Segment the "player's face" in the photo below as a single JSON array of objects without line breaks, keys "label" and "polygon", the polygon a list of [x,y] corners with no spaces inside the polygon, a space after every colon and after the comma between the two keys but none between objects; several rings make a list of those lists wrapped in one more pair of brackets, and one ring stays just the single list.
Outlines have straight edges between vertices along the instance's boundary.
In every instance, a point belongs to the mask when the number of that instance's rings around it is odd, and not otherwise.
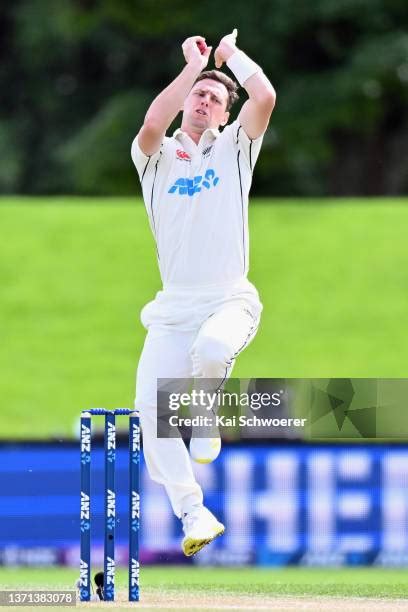
[{"label": "player's face", "polygon": [[225,86],[220,82],[209,79],[203,79],[195,84],[186,99],[183,107],[184,113],[184,120],[187,120],[191,127],[198,131],[203,131],[209,128],[216,128],[227,123],[229,114],[226,110],[228,99],[228,92]]}]

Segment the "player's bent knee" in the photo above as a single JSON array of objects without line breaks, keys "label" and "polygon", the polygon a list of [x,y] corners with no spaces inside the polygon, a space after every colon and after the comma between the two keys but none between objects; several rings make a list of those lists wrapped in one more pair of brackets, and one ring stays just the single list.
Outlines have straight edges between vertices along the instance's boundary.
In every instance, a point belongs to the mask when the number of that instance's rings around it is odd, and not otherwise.
[{"label": "player's bent knee", "polygon": [[229,360],[229,349],[227,345],[218,339],[205,336],[196,340],[191,352],[194,368],[194,375],[209,378],[214,378],[223,377]]}]

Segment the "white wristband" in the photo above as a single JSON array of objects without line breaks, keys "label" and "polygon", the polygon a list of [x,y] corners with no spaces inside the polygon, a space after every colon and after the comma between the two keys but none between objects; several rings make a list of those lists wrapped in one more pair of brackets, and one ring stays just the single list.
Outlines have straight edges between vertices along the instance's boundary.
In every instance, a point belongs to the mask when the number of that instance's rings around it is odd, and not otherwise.
[{"label": "white wristband", "polygon": [[245,54],[240,50],[236,50],[230,57],[226,62],[229,69],[231,70],[241,86],[243,86],[246,80],[255,74],[263,70]]}]

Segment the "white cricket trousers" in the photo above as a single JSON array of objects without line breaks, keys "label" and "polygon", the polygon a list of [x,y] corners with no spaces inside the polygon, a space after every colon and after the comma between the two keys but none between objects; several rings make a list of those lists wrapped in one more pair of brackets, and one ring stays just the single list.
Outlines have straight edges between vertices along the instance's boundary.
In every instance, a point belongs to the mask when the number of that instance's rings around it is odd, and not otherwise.
[{"label": "white cricket trousers", "polygon": [[[165,487],[174,512],[178,518],[193,505],[203,501],[202,491],[194,476],[189,453],[182,438],[157,438],[157,379],[164,378],[176,379],[207,378],[225,379],[230,375],[237,356],[250,342],[256,334],[262,308],[256,289],[246,278],[228,285],[201,288],[167,287],[158,293],[155,299],[144,307],[141,314],[142,322],[148,331],[137,369],[135,406],[140,409],[144,456],[150,477]],[[180,387],[179,392],[188,390]],[[180,380],[180,385],[184,385],[185,381]]]}]

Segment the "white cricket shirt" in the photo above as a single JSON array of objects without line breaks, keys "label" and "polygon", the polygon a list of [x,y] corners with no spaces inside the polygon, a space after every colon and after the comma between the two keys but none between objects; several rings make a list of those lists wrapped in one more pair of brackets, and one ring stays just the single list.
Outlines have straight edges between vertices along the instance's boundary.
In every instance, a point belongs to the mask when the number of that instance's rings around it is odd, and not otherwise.
[{"label": "white cricket shirt", "polygon": [[140,149],[137,138],[133,141],[131,153],[140,178],[146,208],[157,248],[160,271],[164,287],[218,285],[233,282],[247,276],[249,264],[248,211],[248,196],[252,179],[252,172],[262,144],[262,136],[255,140],[250,140],[237,120],[220,131],[208,128],[202,135],[198,145],[184,132],[177,130],[172,137],[165,137],[159,152],[147,157]]}]

